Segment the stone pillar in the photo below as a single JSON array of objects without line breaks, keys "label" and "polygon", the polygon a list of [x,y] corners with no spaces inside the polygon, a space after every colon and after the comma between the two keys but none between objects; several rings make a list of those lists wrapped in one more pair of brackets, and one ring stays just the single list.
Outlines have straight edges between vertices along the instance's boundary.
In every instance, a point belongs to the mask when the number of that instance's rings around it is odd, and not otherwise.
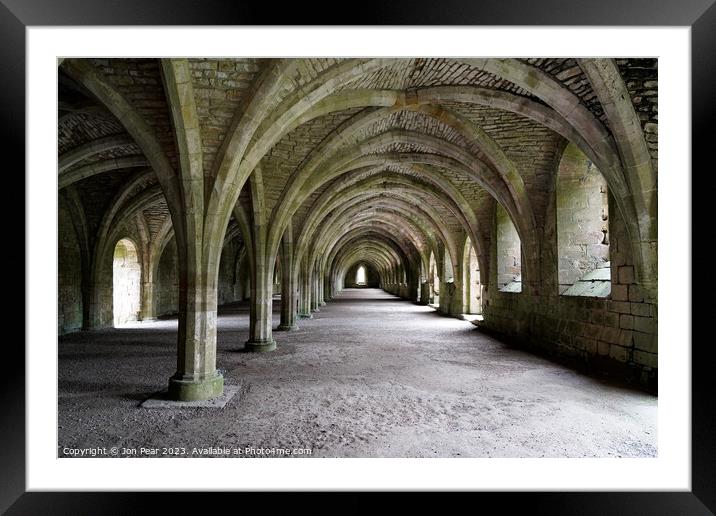
[{"label": "stone pillar", "polygon": [[[89,294],[88,323],[86,329],[96,329],[109,328],[113,327],[113,287],[112,264],[113,257],[111,253],[106,253],[95,257],[93,264],[92,276],[89,282]],[[109,258],[105,255],[109,254]]]},{"label": "stone pillar", "polygon": [[329,300],[332,299],[333,295],[332,290],[332,283],[334,282],[325,279],[324,284],[324,290],[323,288],[324,296],[324,302]]},{"label": "stone pillar", "polygon": [[427,281],[421,282],[420,287],[420,297],[419,304],[424,305],[428,305],[430,302],[430,283]]},{"label": "stone pillar", "polygon": [[299,317],[304,318],[312,318],[310,306],[311,293],[310,284],[310,276],[305,267],[304,267],[301,273],[300,278],[301,289],[299,303]]},{"label": "stone pillar", "polygon": [[283,331],[297,329],[296,322],[296,278],[293,271],[293,253],[292,224],[289,223],[284,233],[282,240],[282,251],[281,255],[282,265],[281,300],[281,322],[277,329]]},{"label": "stone pillar", "polygon": [[153,280],[142,281],[141,296],[139,320],[148,321],[156,320],[155,283]]},{"label": "stone pillar", "polygon": [[319,306],[318,295],[318,280],[316,272],[314,270],[311,275],[310,285],[311,291],[310,308],[312,312],[316,312],[320,311],[318,307]]},{"label": "stone pillar", "polygon": [[338,279],[338,275],[334,270],[331,275],[331,280],[329,284],[329,289],[330,293],[329,295],[329,299],[333,299],[342,289],[343,285],[339,283]]},{"label": "stone pillar", "polygon": [[[195,104],[189,64],[187,60],[163,59],[162,64],[164,84],[171,111],[179,157],[179,170],[175,171],[172,165],[160,151],[156,141],[150,145],[157,151],[148,156],[162,185],[172,219],[179,265],[179,314],[177,356],[177,371],[169,380],[168,396],[174,400],[191,401],[210,399],[223,394],[224,378],[216,369],[216,337],[218,265],[223,241],[223,233],[213,239],[203,232],[205,225],[204,210],[206,199],[200,140],[200,126]],[[134,131],[143,138],[152,133],[152,129],[144,123]]]},{"label": "stone pillar", "polygon": [[412,270],[408,276],[407,295],[409,300],[414,303],[418,301],[420,294],[419,274]]},{"label": "stone pillar", "polygon": [[276,344],[272,337],[272,318],[273,268],[264,257],[257,257],[252,275],[250,309],[250,334],[249,339],[245,344],[245,349],[249,351],[262,352],[272,351],[276,348]]},{"label": "stone pillar", "polygon": [[325,282],[324,284],[325,278],[323,272],[319,270],[318,279],[318,302],[319,306],[325,306],[326,302],[324,297],[325,293]]},{"label": "stone pillar", "polygon": [[452,287],[450,297],[449,314],[456,317],[460,316],[465,313],[464,309],[463,290],[461,282],[457,281],[452,282]]},{"label": "stone pillar", "polygon": [[438,311],[445,315],[449,315],[449,309],[451,297],[450,298],[451,292],[449,288],[450,283],[445,282],[441,277],[439,288],[439,296]]},{"label": "stone pillar", "polygon": [[81,290],[82,302],[82,330],[90,330],[92,325],[91,320],[91,311],[90,309],[92,301],[92,285],[90,267],[89,263],[82,262]]},{"label": "stone pillar", "polygon": [[186,251],[188,247],[185,242],[176,241],[179,257],[179,310],[177,371],[169,380],[168,394],[171,399],[186,401],[192,401],[209,399],[223,394],[224,378],[216,369],[216,321],[217,313],[216,284],[208,285],[203,281],[208,275],[202,273],[200,265],[195,262],[190,266]]},{"label": "stone pillar", "polygon": [[448,313],[453,316],[459,317],[464,313],[466,313],[464,305],[463,278],[463,268],[466,266],[458,261],[457,263],[453,264],[453,280],[450,295],[450,303],[448,307]]}]

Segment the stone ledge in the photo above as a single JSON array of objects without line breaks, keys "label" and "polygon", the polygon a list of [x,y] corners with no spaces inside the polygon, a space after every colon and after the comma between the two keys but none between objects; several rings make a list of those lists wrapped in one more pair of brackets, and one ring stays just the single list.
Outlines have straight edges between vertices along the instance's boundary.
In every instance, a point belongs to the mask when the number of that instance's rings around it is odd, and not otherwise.
[{"label": "stone ledge", "polygon": [[225,407],[228,402],[239,392],[241,385],[224,385],[224,390],[223,394],[215,398],[209,400],[195,401],[179,401],[168,399],[166,391],[156,393],[141,403],[139,406],[146,409],[170,409],[193,408],[216,408],[220,409]]}]

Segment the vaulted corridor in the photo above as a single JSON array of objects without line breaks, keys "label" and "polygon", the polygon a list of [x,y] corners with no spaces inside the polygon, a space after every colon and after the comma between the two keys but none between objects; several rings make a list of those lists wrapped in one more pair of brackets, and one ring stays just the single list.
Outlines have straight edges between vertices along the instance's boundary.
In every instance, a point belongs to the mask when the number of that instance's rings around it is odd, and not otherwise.
[{"label": "vaulted corridor", "polygon": [[94,446],[181,448],[216,446],[311,450],[311,456],[402,457],[564,457],[655,456],[659,353],[658,322],[658,58],[309,57],[277,58],[195,56],[163,58],[62,58],[57,67],[57,324],[59,368],[59,453]]},{"label": "vaulted corridor", "polygon": [[[249,303],[233,303],[219,308],[217,339],[217,364],[228,386],[239,386],[239,392],[220,410],[213,408],[137,409],[148,396],[165,389],[166,378],[176,367],[177,318],[167,316],[155,321],[129,322],[120,328],[73,333],[59,337],[59,442],[62,447],[185,447],[188,453],[195,447],[310,449],[313,457],[643,457],[656,455],[657,397],[586,375],[510,346],[484,334],[469,322],[438,314],[433,308],[412,303],[377,289],[345,289],[309,319],[298,319],[298,329],[281,333],[281,345],[272,353],[249,353],[243,349],[249,333]],[[274,300],[273,328],[280,322],[280,301]]]}]

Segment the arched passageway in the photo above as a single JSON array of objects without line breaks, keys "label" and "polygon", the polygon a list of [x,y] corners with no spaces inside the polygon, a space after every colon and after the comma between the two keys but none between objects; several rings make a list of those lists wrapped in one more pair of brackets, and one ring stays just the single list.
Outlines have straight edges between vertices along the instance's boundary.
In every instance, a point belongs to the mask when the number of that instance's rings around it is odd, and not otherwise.
[{"label": "arched passageway", "polygon": [[130,321],[136,321],[140,310],[141,288],[141,267],[136,245],[129,239],[125,238],[118,241],[115,247],[113,257],[113,317],[114,325],[118,326]]},{"label": "arched passageway", "polygon": [[440,303],[440,293],[441,289],[439,269],[438,264],[433,253],[431,253],[429,264],[431,293],[430,300],[430,304],[433,306],[438,307]]},{"label": "arched passageway", "polygon": [[[172,403],[226,401],[226,387],[249,381],[252,395],[270,399],[268,410],[260,412],[260,398],[242,398],[247,427],[264,436],[254,423],[262,417],[281,430],[276,438],[281,446],[300,434],[334,452],[362,450],[360,442],[347,451],[309,425],[336,426],[357,442],[381,441],[375,450],[400,449],[402,432],[414,436],[414,444],[433,435],[443,444],[438,454],[451,455],[450,437],[469,443],[490,427],[492,442],[503,430],[523,444],[526,438],[501,424],[536,410],[573,440],[584,427],[540,410],[540,396],[557,407],[549,387],[559,374],[535,357],[540,353],[653,390],[658,381],[657,188],[658,131],[655,59],[489,58],[172,58],[65,59],[59,66],[58,179],[60,194],[58,325],[63,344],[73,342],[75,331],[106,329],[81,336],[87,339],[133,339],[133,332],[108,329],[142,317],[139,333],[156,350],[144,349],[147,364],[104,357],[122,373],[159,392],[162,383]],[[328,414],[331,400],[351,397],[340,381],[356,389],[369,433],[352,424],[359,411],[337,403],[347,416]],[[530,352],[521,356],[487,338],[487,333]],[[317,417],[308,423],[288,407],[299,407]],[[580,386],[563,378],[557,383],[563,394]],[[392,421],[388,427],[369,423],[372,416]],[[614,448],[597,435],[600,453]],[[539,446],[555,453],[548,439]]]},{"label": "arched passageway", "polygon": [[477,315],[482,313],[482,285],[480,275],[479,264],[475,250],[469,238],[466,241],[463,256],[463,263],[464,277],[463,282],[464,310],[466,314],[472,314]]}]

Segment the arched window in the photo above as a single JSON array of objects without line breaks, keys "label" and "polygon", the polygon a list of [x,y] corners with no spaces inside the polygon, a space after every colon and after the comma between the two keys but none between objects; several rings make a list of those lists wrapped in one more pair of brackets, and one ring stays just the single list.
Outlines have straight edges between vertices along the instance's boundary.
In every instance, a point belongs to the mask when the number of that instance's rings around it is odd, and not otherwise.
[{"label": "arched window", "polygon": [[281,258],[280,253],[276,258],[274,265],[273,276],[272,293],[272,297],[276,298],[280,298],[281,294],[282,271]]},{"label": "arched window", "polygon": [[464,308],[467,314],[481,314],[482,298],[482,290],[479,265],[474,247],[469,237],[466,241],[463,255],[464,271],[463,287],[464,291]]},{"label": "arched window", "polygon": [[497,240],[496,244],[497,256],[497,285],[499,290],[505,292],[521,292],[521,242],[516,229],[506,210],[501,205],[497,204],[496,209],[496,236]]},{"label": "arched window", "polygon": [[364,266],[360,265],[357,270],[356,275],[356,284],[359,285],[365,285],[366,283],[366,270]]},{"label": "arched window", "polygon": [[609,257],[608,212],[608,197],[606,181],[600,172],[588,158],[571,142],[564,150],[558,169],[556,188],[556,216],[559,293],[565,295],[603,297],[609,296],[611,289],[611,275]]},{"label": "arched window", "polygon": [[440,284],[440,280],[438,268],[434,253],[431,252],[431,255],[429,261],[429,271],[430,291],[430,295],[429,304],[434,305],[439,305]]},{"label": "arched window", "polygon": [[113,258],[113,317],[115,326],[131,321],[137,320],[140,307],[141,271],[137,249],[134,243],[128,239],[121,239],[115,246]]}]

